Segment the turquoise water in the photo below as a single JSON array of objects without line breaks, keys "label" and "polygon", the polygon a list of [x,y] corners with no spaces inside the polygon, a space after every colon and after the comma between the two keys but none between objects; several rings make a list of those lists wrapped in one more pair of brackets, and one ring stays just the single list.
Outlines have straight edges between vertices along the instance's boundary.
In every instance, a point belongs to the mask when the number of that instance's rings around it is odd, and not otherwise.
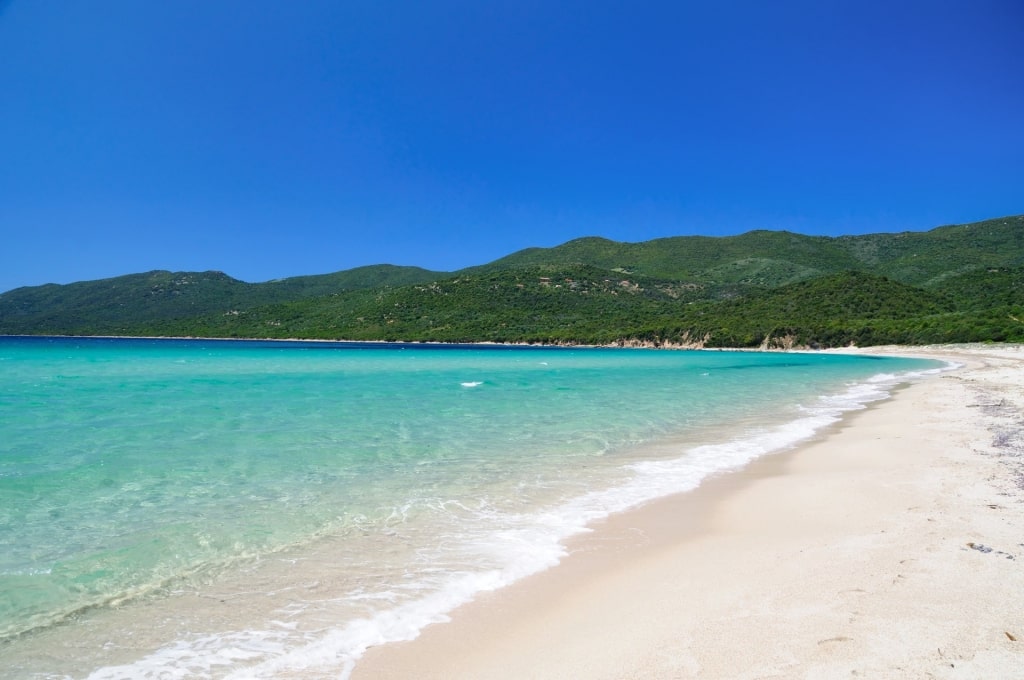
[{"label": "turquoise water", "polygon": [[0,338],[0,656],[8,659],[0,677],[273,677],[284,672],[342,678],[368,644],[406,638],[474,595],[555,564],[564,555],[563,541],[596,519],[664,494],[694,488],[706,476],[795,444],[849,411],[884,396],[894,384],[940,366],[931,361],[838,355],[586,349],[480,348],[212,341]]}]

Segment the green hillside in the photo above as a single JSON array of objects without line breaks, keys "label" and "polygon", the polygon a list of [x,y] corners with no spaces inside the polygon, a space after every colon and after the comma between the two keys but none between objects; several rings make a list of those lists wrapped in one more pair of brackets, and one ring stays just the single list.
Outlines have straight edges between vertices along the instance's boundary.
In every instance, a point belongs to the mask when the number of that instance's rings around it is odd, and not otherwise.
[{"label": "green hillside", "polygon": [[935,285],[945,279],[987,267],[1016,267],[1024,265],[1024,216],[1013,216],[964,225],[946,226],[926,232],[910,232],[839,238],[835,242],[859,261],[857,268],[887,276],[903,282],[927,287]]},{"label": "green hillside", "polygon": [[287,278],[264,283],[245,283],[220,272],[178,272],[158,271],[63,285],[52,284],[20,288],[0,295],[0,334],[67,334],[98,335],[130,333],[132,329],[158,324],[171,328],[187,319],[349,291],[389,285],[401,285],[432,280],[440,274],[419,268],[376,265],[330,274]]},{"label": "green hillside", "polygon": [[685,315],[681,325],[689,329],[691,334],[710,335],[711,344],[719,346],[750,346],[766,343],[770,345],[791,344],[817,346],[837,346],[850,344],[911,343],[941,342],[945,339],[936,335],[911,339],[908,334],[917,320],[943,318],[956,311],[947,297],[875,275],[858,272],[846,272],[796,283],[714,305],[706,305]]},{"label": "green hillside", "polygon": [[1024,265],[1024,214],[965,225],[940,227],[927,232],[887,233],[838,237],[807,236],[781,231],[755,231],[732,237],[691,236],[666,238],[638,243],[622,243],[600,238],[582,238],[551,248],[530,248],[466,271],[496,271],[524,266],[584,264],[632,274],[677,280],[693,280],[711,284],[749,283],[770,288],[825,274],[854,270],[871,272],[914,285],[930,286],[947,277],[986,267],[1010,267]]},{"label": "green hillside", "polygon": [[846,272],[766,290],[754,288],[727,298],[709,299],[702,287],[643,277],[629,277],[583,265],[564,267],[533,267],[473,276],[464,275],[422,285],[345,293],[195,319],[184,326],[178,321],[129,329],[136,335],[186,334],[198,336],[460,342],[485,341],[496,342],[677,345],[698,341],[710,347],[842,346],[897,343],[906,344],[986,341],[1024,341],[1023,301],[959,308],[954,297],[866,273]]},{"label": "green hillside", "polygon": [[328,274],[292,277],[254,285],[258,289],[285,299],[294,299],[331,294],[343,291],[358,290],[387,286],[401,286],[431,281],[447,274],[415,267],[382,264],[360,267]]},{"label": "green hillside", "polygon": [[[465,274],[425,284],[342,293],[201,318],[187,326],[188,334],[236,337],[288,337],[442,341],[549,342],[615,341],[621,328],[636,326],[646,318],[673,312],[688,301],[703,299],[703,289],[674,282],[638,277],[625,278],[620,274],[584,265],[562,267],[540,266],[491,273]],[[178,327],[177,322],[133,329],[144,334],[164,334]]]},{"label": "green hillside", "polygon": [[830,238],[760,230],[733,237],[676,237],[631,244],[596,238],[577,239],[557,247],[526,249],[491,263],[448,274],[409,267],[378,266],[256,284],[244,283],[219,272],[191,273],[149,272],[99,281],[23,288],[0,295],[0,333],[166,335],[275,338],[297,337],[366,340],[680,344],[696,342],[710,346],[830,346],[858,344],[1024,340],[1024,215],[927,231]]},{"label": "green hillside", "polygon": [[710,237],[694,236],[665,238],[639,243],[622,243],[600,238],[583,238],[549,249],[534,248],[518,252],[484,266],[473,268],[466,271],[498,271],[525,266],[586,264],[623,273],[674,280],[692,280],[715,284],[755,282],[759,285],[774,286],[827,272],[835,272],[856,267],[859,263],[834,244],[834,239],[799,235],[786,232],[755,231],[733,237]]},{"label": "green hillside", "polygon": [[1018,267],[989,267],[974,269],[965,274],[943,278],[929,288],[948,297],[959,310],[972,311],[1024,304],[1024,267]]}]

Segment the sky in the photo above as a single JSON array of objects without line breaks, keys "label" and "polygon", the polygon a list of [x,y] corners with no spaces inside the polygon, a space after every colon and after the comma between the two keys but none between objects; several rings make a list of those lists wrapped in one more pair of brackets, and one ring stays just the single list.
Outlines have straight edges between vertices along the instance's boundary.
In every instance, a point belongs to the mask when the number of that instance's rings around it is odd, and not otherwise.
[{"label": "sky", "polygon": [[447,271],[488,262],[520,249],[592,235],[632,242],[677,235],[726,236],[760,228],[826,236],[916,230],[1024,213],[1024,3],[1019,0],[607,1],[177,0],[173,2],[0,0],[0,289],[97,279],[150,270],[219,271],[252,282],[387,263]]}]

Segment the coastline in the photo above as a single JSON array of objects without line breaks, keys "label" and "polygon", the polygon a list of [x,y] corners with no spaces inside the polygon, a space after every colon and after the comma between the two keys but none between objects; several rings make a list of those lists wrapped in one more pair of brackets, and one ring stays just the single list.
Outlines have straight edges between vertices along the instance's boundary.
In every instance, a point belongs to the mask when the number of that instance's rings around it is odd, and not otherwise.
[{"label": "coastline", "polygon": [[81,339],[186,341],[297,343],[309,343],[370,346],[401,346],[406,345],[435,347],[546,348],[569,349],[580,348],[685,350],[719,351],[784,352],[829,352],[850,350],[850,348],[816,350],[801,346],[769,345],[763,344],[757,347],[706,347],[703,341],[685,342],[659,342],[627,339],[601,344],[593,344],[566,342],[562,343],[477,341],[457,342],[421,340],[365,340],[291,337],[285,338],[196,336],[144,336],[122,335],[46,335],[0,334],[0,338]]},{"label": "coastline", "polygon": [[453,612],[450,623],[430,626],[415,640],[372,647],[356,665],[351,678],[585,678],[882,677],[999,678],[1024,677],[1024,514],[1024,435],[1018,418],[1024,406],[1024,352],[1020,346],[873,347],[847,351],[947,359],[963,364],[960,370],[910,384],[891,398],[852,415],[797,449],[759,459],[743,470],[711,479],[693,492],[669,497],[608,519],[569,544],[569,556],[558,566],[478,599]]}]

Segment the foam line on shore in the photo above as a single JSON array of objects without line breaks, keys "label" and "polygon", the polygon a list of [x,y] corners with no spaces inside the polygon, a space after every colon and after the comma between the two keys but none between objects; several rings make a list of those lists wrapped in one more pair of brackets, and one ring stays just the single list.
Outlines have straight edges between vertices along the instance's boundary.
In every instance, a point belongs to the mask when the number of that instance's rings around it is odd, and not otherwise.
[{"label": "foam line on shore", "polygon": [[[1024,663],[1019,624],[1024,618],[1024,572],[1018,528],[1024,524],[1023,469],[1017,457],[1024,446],[993,448],[993,417],[984,416],[984,403],[1024,402],[1024,356],[1018,348],[942,348],[912,353],[947,358],[959,368],[957,374],[920,381],[879,407],[844,420],[829,435],[782,456],[773,456],[697,490],[611,517],[590,534],[570,542],[572,554],[559,566],[455,611],[450,625],[429,627],[418,640],[371,649],[356,666],[352,679],[405,677],[414,668],[418,678],[532,678],[713,677],[848,677],[853,671],[868,677],[1011,677]],[[837,419],[823,417],[782,448],[804,440]],[[671,465],[645,463],[654,479],[671,471]],[[744,455],[738,453],[733,469],[743,466]],[[988,554],[971,545],[995,546]]]},{"label": "foam line on shore", "polygon": [[729,441],[690,449],[675,458],[632,464],[634,475],[627,483],[613,488],[593,491],[539,515],[505,518],[506,529],[481,540],[476,549],[490,557],[497,556],[504,566],[494,570],[456,574],[442,589],[395,609],[381,612],[370,618],[353,621],[347,626],[230,677],[268,677],[297,670],[343,666],[342,677],[347,677],[367,648],[415,639],[426,626],[449,621],[451,612],[486,593],[498,590],[557,565],[568,554],[564,541],[590,531],[593,525],[616,513],[624,512],[657,498],[694,490],[710,477],[742,468],[758,458],[793,447],[839,421],[845,413],[862,409],[866,405],[886,398],[897,384],[954,367],[948,364],[946,368],[906,374],[880,374],[851,386],[842,393],[825,396],[804,408],[805,414],[796,420],[746,434]]}]

